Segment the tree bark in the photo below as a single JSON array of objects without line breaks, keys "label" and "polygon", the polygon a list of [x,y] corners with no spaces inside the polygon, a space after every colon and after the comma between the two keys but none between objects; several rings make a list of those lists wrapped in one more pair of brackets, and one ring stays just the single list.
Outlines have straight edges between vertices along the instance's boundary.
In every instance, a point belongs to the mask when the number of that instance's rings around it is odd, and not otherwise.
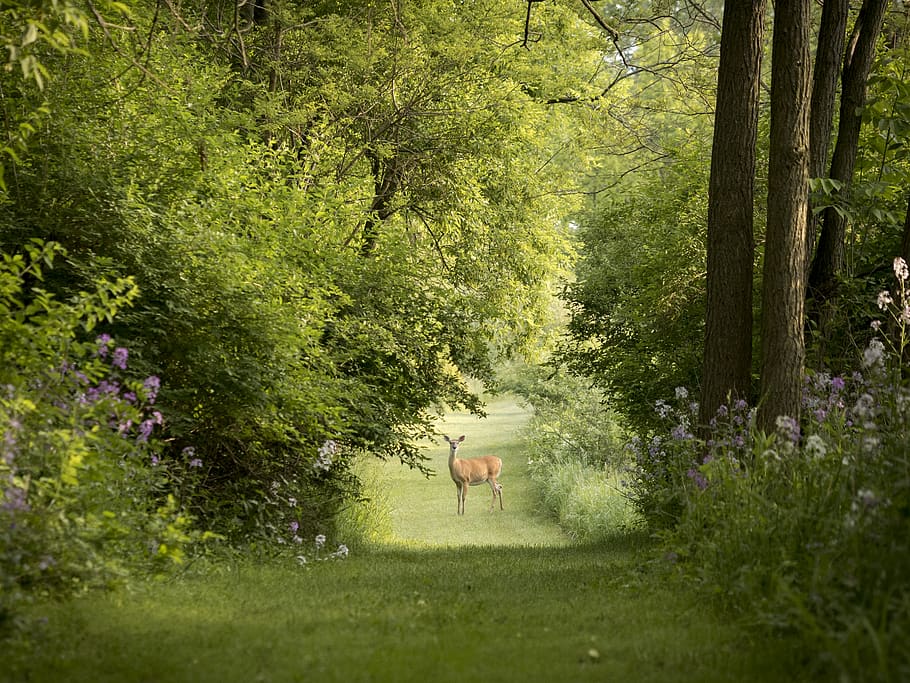
[{"label": "tree bark", "polygon": [[752,340],[752,294],[754,250],[753,225],[753,200],[760,75],[762,51],[764,0],[753,2],[727,1],[724,8],[710,179],[707,233],[707,277],[706,330],[700,406],[700,423],[707,426],[719,407],[730,398],[749,398],[751,382]]},{"label": "tree bark", "polygon": [[362,256],[371,256],[375,251],[377,246],[380,226],[393,214],[392,201],[399,188],[400,180],[400,164],[397,157],[383,159],[374,151],[368,150],[365,154],[371,163],[371,169],[374,181],[374,195],[366,218],[362,228],[362,242],[360,250]]},{"label": "tree bark", "polygon": [[[866,84],[873,60],[876,43],[882,26],[887,0],[864,0],[846,51],[842,77],[842,89],[838,135],[831,162],[830,177],[843,183],[842,195],[847,192],[853,176],[858,147],[861,122],[860,108],[864,105]],[[822,215],[822,227],[818,245],[812,264],[809,280],[809,292],[814,301],[814,309],[820,309],[836,298],[837,280],[844,267],[846,219],[832,208],[827,208]]]},{"label": "tree bark", "polygon": [[773,26],[770,143],[766,241],[763,272],[761,342],[761,399],[758,412],[758,428],[773,431],[777,416],[785,415],[799,419],[802,376],[805,352],[803,331],[804,317],[806,222],[808,202],[809,138],[809,115],[811,78],[810,39],[811,19],[810,0],[776,0]]},{"label": "tree bark", "polygon": [[[813,83],[810,112],[810,157],[809,178],[822,178],[827,166],[829,145],[832,134],[837,87],[844,47],[849,5],[849,0],[825,0],[823,4],[813,74]],[[806,253],[806,268],[808,272],[815,249],[819,219],[810,209],[807,216]]]}]

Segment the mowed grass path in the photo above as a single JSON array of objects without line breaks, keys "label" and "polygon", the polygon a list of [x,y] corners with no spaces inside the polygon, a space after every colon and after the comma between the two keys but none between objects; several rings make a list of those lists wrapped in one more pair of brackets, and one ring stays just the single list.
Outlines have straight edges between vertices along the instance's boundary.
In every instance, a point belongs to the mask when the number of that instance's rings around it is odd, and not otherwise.
[{"label": "mowed grass path", "polygon": [[33,633],[31,645],[10,644],[0,656],[0,680],[30,682],[169,683],[321,681],[356,682],[559,682],[563,681],[678,682],[801,681],[790,665],[785,644],[751,640],[747,632],[713,614],[676,581],[664,581],[667,571],[641,538],[619,534],[612,543],[594,547],[570,545],[553,523],[537,514],[524,469],[528,456],[515,444],[514,431],[524,418],[509,402],[496,402],[483,428],[465,416],[450,419],[447,430],[469,435],[463,447],[465,455],[495,452],[504,459],[505,512],[488,513],[489,489],[472,488],[464,518],[455,515],[455,492],[446,468],[447,447],[431,447],[439,475],[430,479],[387,465],[396,542],[353,553],[346,560],[295,564],[222,563],[166,583],[151,582],[108,594],[95,594],[63,604],[36,606],[31,616],[47,622]]},{"label": "mowed grass path", "polygon": [[438,429],[454,438],[465,435],[466,439],[459,449],[459,458],[495,455],[503,460],[503,471],[499,480],[503,487],[503,512],[497,500],[493,514],[489,512],[492,493],[487,484],[469,487],[464,516],[456,516],[456,489],[448,470],[449,445],[443,440],[423,443],[424,452],[431,458],[426,464],[437,473],[429,479],[419,472],[390,462],[382,466],[382,479],[389,482],[387,493],[395,535],[398,540],[434,545],[564,545],[569,542],[554,520],[544,514],[539,508],[528,473],[528,460],[534,457],[520,442],[520,431],[527,422],[528,413],[509,397],[492,400],[487,407],[488,417],[482,419],[467,413],[449,415]]}]

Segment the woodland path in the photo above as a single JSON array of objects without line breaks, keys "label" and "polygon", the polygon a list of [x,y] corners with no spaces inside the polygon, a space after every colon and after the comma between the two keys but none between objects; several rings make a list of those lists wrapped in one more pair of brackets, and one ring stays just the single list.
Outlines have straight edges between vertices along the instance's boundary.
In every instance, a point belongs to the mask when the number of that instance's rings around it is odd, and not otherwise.
[{"label": "woodland path", "polygon": [[400,541],[437,546],[485,545],[551,546],[566,545],[569,541],[553,519],[540,511],[528,472],[528,461],[537,456],[522,445],[520,432],[527,422],[529,414],[510,397],[491,400],[487,406],[487,417],[482,419],[466,413],[450,414],[438,428],[452,437],[467,436],[459,451],[459,457],[467,458],[491,454],[503,459],[503,473],[499,480],[503,487],[503,512],[497,502],[494,513],[488,512],[492,495],[487,484],[469,487],[464,516],[456,516],[456,489],[447,469],[448,445],[442,440],[422,445],[430,460],[426,463],[436,474],[428,479],[418,471],[400,467],[397,463],[387,463],[383,468],[383,479],[389,482],[388,503],[391,508],[394,534]]},{"label": "woodland path", "polygon": [[747,631],[718,616],[701,603],[641,539],[622,534],[600,547],[571,544],[552,521],[537,512],[526,470],[529,454],[522,451],[515,433],[527,417],[513,402],[492,401],[487,420],[453,415],[445,425],[452,435],[465,433],[464,456],[494,453],[503,458],[504,511],[489,512],[489,488],[475,486],[468,495],[466,515],[457,517],[455,491],[447,470],[447,447],[428,444],[437,476],[429,479],[390,464],[381,465],[397,540],[335,561],[264,565],[241,557],[234,565],[220,561],[170,581],[133,585],[111,593],[92,593],[75,601],[36,605],[31,618],[42,625],[26,641],[15,644],[0,658],[0,683],[369,683],[555,683],[579,681],[633,683],[765,683],[802,680],[789,668],[786,644],[754,640]]}]

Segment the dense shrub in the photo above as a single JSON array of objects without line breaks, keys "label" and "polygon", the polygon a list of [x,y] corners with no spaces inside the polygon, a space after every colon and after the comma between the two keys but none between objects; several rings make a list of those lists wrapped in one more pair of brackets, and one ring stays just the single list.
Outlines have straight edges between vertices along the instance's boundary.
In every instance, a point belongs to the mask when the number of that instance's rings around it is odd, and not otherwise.
[{"label": "dense shrub", "polygon": [[534,410],[527,429],[530,443],[529,450],[533,461],[542,465],[566,463],[575,463],[598,469],[618,470],[626,461],[624,450],[625,432],[616,413],[611,410],[602,392],[592,387],[586,380],[545,367],[514,365],[501,381],[502,387],[516,394]]},{"label": "dense shrub", "polygon": [[579,378],[554,372],[551,368],[531,367],[515,365],[502,382],[503,387],[515,392],[534,410],[524,433],[531,477],[536,482],[544,508],[556,517],[564,531],[574,539],[585,542],[601,540],[637,524],[638,520],[622,487],[622,473],[629,458],[623,446],[626,436],[617,416],[607,406],[603,394]]},{"label": "dense shrub", "polygon": [[14,619],[18,603],[36,593],[67,592],[93,586],[137,570],[154,572],[183,561],[185,548],[203,537],[179,502],[196,481],[203,463],[188,449],[179,460],[163,461],[155,441],[165,419],[155,406],[160,383],[159,377],[137,375],[129,369],[129,350],[96,329],[136,298],[136,286],[128,280],[99,281],[94,292],[81,292],[69,302],[60,302],[38,286],[60,247],[33,242],[20,254],[3,254],[0,266],[0,630]]}]

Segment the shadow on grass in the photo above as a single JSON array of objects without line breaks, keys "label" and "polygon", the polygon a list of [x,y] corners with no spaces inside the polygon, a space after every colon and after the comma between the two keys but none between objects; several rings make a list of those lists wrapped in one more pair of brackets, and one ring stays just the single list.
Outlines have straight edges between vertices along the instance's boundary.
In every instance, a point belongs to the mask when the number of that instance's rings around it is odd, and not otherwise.
[{"label": "shadow on grass", "polygon": [[44,606],[37,610],[48,622],[27,646],[5,656],[11,681],[173,682],[294,681],[632,681],[796,681],[785,643],[755,640],[748,632],[719,619],[679,584],[665,579],[673,569],[655,565],[652,541],[643,534],[624,534],[595,545],[543,546],[382,546],[341,561],[224,566],[171,582]]}]

